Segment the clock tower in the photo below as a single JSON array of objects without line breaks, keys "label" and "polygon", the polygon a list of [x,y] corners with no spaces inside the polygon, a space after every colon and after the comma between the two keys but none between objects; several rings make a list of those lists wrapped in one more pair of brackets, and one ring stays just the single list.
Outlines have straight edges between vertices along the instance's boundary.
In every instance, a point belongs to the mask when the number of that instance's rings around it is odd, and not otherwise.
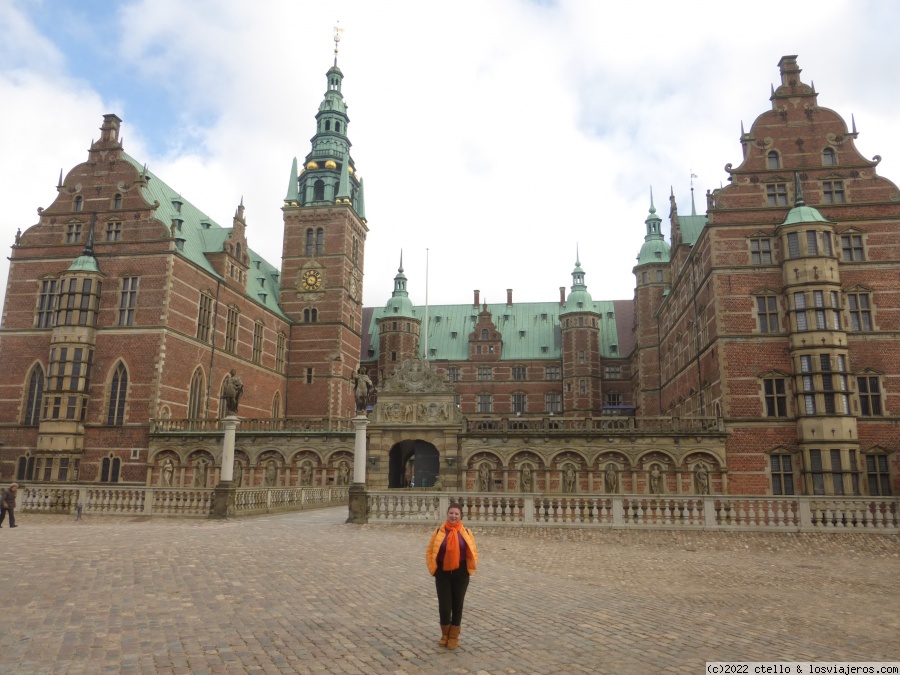
[{"label": "clock tower", "polygon": [[337,65],[339,34],[335,32],[335,63],[326,73],[327,87],[316,117],[316,132],[311,140],[312,146],[298,172],[298,160],[294,159],[283,207],[284,231],[281,283],[281,307],[293,323],[288,344],[286,416],[349,417],[356,413],[351,379],[358,368],[361,340],[364,242],[368,230],[365,217],[363,187],[350,152],[347,107],[341,91],[343,74]]}]

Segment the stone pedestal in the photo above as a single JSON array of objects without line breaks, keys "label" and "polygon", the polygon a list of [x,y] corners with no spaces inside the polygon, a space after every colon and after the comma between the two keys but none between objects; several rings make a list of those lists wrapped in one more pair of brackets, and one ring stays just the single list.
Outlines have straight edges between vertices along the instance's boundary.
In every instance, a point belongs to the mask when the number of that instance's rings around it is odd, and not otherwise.
[{"label": "stone pedestal", "polygon": [[219,519],[226,518],[234,515],[236,487],[232,485],[233,475],[236,429],[239,423],[239,418],[233,414],[223,418],[224,432],[223,447],[220,474],[220,482],[214,489],[209,518]]},{"label": "stone pedestal", "polygon": [[366,428],[369,422],[365,414],[359,413],[353,420],[355,431],[354,456],[354,482],[349,489],[349,511],[347,523],[364,524],[368,523],[367,514],[366,469]]}]

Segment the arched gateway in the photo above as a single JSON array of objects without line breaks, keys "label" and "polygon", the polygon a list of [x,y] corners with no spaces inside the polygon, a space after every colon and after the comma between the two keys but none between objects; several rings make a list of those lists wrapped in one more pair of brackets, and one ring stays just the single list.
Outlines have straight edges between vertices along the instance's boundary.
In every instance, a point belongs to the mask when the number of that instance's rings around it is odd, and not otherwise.
[{"label": "arched gateway", "polygon": [[440,468],[440,456],[436,447],[431,443],[420,439],[400,441],[393,446],[389,453],[388,488],[403,488],[410,487],[421,488],[434,487],[439,476]]}]

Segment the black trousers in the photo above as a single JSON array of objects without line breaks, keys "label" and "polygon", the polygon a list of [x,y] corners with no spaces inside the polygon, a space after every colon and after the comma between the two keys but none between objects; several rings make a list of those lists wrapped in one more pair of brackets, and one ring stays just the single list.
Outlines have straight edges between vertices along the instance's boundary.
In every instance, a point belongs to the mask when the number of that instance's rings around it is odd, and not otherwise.
[{"label": "black trousers", "polygon": [[0,524],[1,526],[8,511],[9,517],[9,523],[11,527],[15,526],[14,508],[7,508],[0,506]]},{"label": "black trousers", "polygon": [[435,582],[439,605],[440,625],[447,625],[460,626],[465,596],[469,582],[470,576],[464,563],[459,569],[447,572],[439,568],[435,574]]}]

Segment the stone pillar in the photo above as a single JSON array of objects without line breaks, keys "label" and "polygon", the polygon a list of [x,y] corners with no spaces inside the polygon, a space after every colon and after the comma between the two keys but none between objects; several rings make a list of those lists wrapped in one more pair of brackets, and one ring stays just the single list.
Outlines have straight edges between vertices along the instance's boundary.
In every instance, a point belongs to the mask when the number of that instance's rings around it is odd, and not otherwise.
[{"label": "stone pillar", "polygon": [[368,418],[364,413],[360,413],[353,420],[355,432],[354,457],[354,482],[349,489],[349,511],[347,523],[364,524],[368,523],[367,512],[366,469],[366,428],[369,422]]},{"label": "stone pillar", "polygon": [[239,423],[239,418],[234,415],[230,415],[223,419],[224,430],[223,447],[220,472],[220,481],[214,490],[209,518],[222,519],[234,515],[235,496],[236,488],[232,486],[236,429]]}]

